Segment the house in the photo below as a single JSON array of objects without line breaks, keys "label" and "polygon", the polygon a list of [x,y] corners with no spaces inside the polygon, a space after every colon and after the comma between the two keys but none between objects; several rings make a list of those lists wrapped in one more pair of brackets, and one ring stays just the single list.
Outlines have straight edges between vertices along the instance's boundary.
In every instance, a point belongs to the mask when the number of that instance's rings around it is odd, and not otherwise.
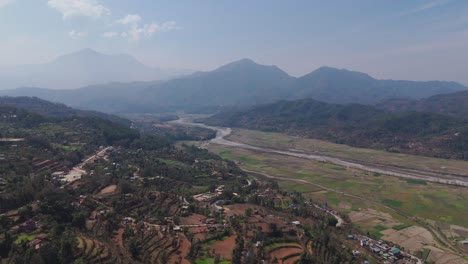
[{"label": "house", "polygon": [[295,226],[300,226],[301,225],[300,221],[292,221],[291,224]]},{"label": "house", "polygon": [[50,175],[54,178],[63,178],[65,176],[65,172],[63,171],[57,171],[55,172],[54,172]]},{"label": "house", "polygon": [[131,217],[124,217],[122,221],[124,224],[132,224],[134,223],[134,219]]},{"label": "house", "polygon": [[216,219],[212,218],[208,218],[203,221],[207,224],[215,224],[216,223]]},{"label": "house", "polygon": [[400,254],[401,252],[399,248],[393,247],[394,248],[390,249],[390,253],[391,253],[395,256],[401,255]]},{"label": "house", "polygon": [[37,224],[36,222],[32,220],[28,220],[28,221],[24,223],[21,225],[20,226],[24,232],[29,233],[37,229]]}]

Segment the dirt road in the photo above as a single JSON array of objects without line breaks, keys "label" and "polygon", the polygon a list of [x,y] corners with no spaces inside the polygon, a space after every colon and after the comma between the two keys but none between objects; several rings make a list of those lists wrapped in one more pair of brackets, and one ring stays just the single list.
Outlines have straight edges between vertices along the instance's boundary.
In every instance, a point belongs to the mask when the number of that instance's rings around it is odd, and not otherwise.
[{"label": "dirt road", "polygon": [[100,150],[93,155],[89,157],[81,163],[76,166],[66,175],[65,176],[63,180],[69,184],[75,181],[80,179],[81,177],[85,172],[83,169],[84,166],[97,157],[98,157],[104,154],[110,148],[108,147],[107,147]]}]

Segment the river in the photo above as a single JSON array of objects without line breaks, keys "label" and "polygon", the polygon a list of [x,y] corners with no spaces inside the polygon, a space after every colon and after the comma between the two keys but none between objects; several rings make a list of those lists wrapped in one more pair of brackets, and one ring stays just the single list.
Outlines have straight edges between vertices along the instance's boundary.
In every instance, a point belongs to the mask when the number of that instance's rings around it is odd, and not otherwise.
[{"label": "river", "polygon": [[290,151],[279,150],[255,146],[226,139],[232,132],[232,128],[222,127],[214,127],[199,123],[194,123],[188,118],[181,118],[170,123],[176,124],[201,127],[211,129],[216,131],[216,137],[210,141],[210,143],[264,152],[301,158],[334,164],[348,168],[356,169],[373,173],[378,173],[403,178],[427,181],[444,184],[468,187],[468,178],[460,175],[455,175],[439,173],[431,171],[424,171],[413,169],[402,168],[389,165],[383,165],[377,164],[373,165],[361,163],[359,161],[351,160],[317,154],[313,154]]}]

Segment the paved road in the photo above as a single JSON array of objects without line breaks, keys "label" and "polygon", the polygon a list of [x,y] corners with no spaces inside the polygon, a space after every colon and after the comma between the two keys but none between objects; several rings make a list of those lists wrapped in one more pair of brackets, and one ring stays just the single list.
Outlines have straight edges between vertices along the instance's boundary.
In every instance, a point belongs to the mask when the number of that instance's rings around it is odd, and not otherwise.
[{"label": "paved road", "polygon": [[366,164],[363,162],[316,154],[312,154],[292,151],[286,151],[254,146],[239,142],[231,141],[224,138],[232,132],[232,128],[216,127],[208,126],[203,124],[191,122],[189,118],[182,118],[171,122],[171,123],[185,125],[203,127],[217,131],[216,137],[209,142],[211,143],[258,151],[295,157],[324,162],[355,169],[403,178],[421,180],[444,184],[468,187],[468,178],[460,175],[455,175],[410,169],[403,168],[387,165]]}]

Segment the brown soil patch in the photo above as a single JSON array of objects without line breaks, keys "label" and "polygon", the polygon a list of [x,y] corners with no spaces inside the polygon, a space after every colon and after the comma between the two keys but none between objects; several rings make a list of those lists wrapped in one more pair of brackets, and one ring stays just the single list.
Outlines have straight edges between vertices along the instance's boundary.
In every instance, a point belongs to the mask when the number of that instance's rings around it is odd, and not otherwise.
[{"label": "brown soil patch", "polygon": [[228,209],[229,209],[229,213],[232,214],[244,215],[246,209],[250,208],[253,210],[257,209],[256,206],[255,206],[248,204],[235,204],[233,205],[229,205],[223,206]]},{"label": "brown soil patch", "polygon": [[115,241],[116,239],[117,245],[121,248],[119,249],[123,252],[125,252],[125,246],[124,246],[122,237],[124,230],[124,228],[119,228],[117,231],[117,233],[115,237]]},{"label": "brown soil patch", "polygon": [[381,238],[384,240],[390,241],[400,245],[406,249],[408,249],[412,252],[419,250],[423,250],[424,245],[432,245],[436,246],[436,242],[433,237],[431,233],[427,230],[421,227],[416,226],[412,226],[398,231],[391,229],[385,230],[380,233],[385,235]]},{"label": "brown soil patch", "polygon": [[443,250],[430,246],[429,246],[425,248],[427,248],[431,249],[431,252],[427,260],[434,263],[439,264],[465,264],[468,262],[461,258],[461,257],[451,253],[445,252]]},{"label": "brown soil patch", "polygon": [[227,260],[231,260],[232,253],[235,246],[235,236],[231,236],[229,237],[223,241],[216,241],[211,247],[211,249],[215,250],[215,254],[220,254],[221,258]]},{"label": "brown soil patch", "polygon": [[189,232],[193,234],[194,236],[193,241],[197,241],[198,239],[203,240],[206,238],[206,235],[208,231],[208,228],[206,227],[191,227],[190,229],[189,227]]},{"label": "brown soil patch", "polygon": [[71,186],[73,189],[77,189],[77,188],[85,183],[84,181],[79,180],[74,182],[73,182]]},{"label": "brown soil patch", "polygon": [[203,222],[199,220],[202,220],[206,218],[206,217],[200,214],[193,214],[187,217],[181,217],[180,220],[180,224],[183,225],[196,225],[203,224]]},{"label": "brown soil patch", "polygon": [[175,263],[180,260],[180,256],[182,256],[180,263],[183,264],[190,264],[190,261],[189,261],[183,257],[186,256],[187,256],[189,252],[190,248],[190,243],[185,236],[184,236],[180,238],[180,243],[178,251],[176,254],[172,255],[170,261],[169,259],[169,263]]},{"label": "brown soil patch", "polygon": [[116,189],[117,189],[117,185],[110,185],[101,190],[98,194],[98,196],[103,196],[115,193]]},{"label": "brown soil patch", "polygon": [[369,227],[373,227],[379,225],[383,225],[389,227],[389,228],[401,224],[398,220],[394,219],[390,214],[369,208],[368,208],[357,211],[353,211],[348,214],[352,222],[360,224],[362,226]]}]

